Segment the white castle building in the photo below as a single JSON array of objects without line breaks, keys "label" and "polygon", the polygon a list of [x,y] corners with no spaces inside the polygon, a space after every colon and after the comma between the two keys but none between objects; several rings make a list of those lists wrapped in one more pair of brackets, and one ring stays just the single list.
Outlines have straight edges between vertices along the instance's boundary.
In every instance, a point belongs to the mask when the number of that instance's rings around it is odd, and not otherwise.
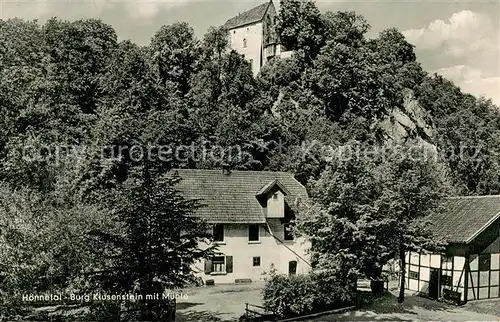
[{"label": "white castle building", "polygon": [[239,14],[226,22],[224,26],[229,30],[231,48],[243,55],[251,64],[254,75],[257,75],[261,68],[267,61],[276,56],[284,58],[291,56],[291,52],[285,50],[283,46],[279,44],[279,38],[275,28],[277,13],[272,0]]}]

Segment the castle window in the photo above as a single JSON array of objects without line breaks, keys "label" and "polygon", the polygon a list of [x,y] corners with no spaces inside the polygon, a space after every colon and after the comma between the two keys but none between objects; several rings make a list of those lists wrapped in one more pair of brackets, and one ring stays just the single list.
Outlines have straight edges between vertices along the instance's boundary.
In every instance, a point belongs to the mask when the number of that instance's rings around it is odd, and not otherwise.
[{"label": "castle window", "polygon": [[243,40],[243,48],[246,48],[247,46],[247,41],[245,37]]}]

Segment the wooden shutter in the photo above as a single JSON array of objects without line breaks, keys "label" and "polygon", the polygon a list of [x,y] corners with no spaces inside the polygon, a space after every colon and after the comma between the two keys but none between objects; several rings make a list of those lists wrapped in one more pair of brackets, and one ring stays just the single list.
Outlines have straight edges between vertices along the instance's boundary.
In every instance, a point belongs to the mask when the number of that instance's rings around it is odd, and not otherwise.
[{"label": "wooden shutter", "polygon": [[290,261],[289,264],[289,275],[296,275],[297,267],[297,261]]},{"label": "wooden shutter", "polygon": [[204,270],[205,274],[210,274],[212,271],[212,261],[209,259],[205,259],[204,266]]},{"label": "wooden shutter", "polygon": [[233,256],[226,256],[226,273],[232,273],[233,271]]}]

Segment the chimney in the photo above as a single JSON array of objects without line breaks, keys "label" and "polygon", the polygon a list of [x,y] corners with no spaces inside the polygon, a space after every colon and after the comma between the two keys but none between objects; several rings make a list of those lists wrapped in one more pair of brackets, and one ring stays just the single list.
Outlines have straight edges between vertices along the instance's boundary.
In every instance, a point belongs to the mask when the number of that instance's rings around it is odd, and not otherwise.
[{"label": "chimney", "polygon": [[222,173],[225,175],[230,175],[231,171],[230,165],[226,163],[222,165]]}]

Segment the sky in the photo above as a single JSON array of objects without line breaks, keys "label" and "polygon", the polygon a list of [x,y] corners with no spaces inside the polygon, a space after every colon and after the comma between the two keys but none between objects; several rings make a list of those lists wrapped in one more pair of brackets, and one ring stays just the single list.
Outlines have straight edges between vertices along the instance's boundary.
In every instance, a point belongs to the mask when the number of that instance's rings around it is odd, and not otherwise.
[{"label": "sky", "polygon": [[[440,74],[453,81],[465,91],[477,96],[484,95],[500,106],[500,0],[420,0],[363,0],[340,1],[334,0],[316,0],[317,5],[321,11],[351,10],[363,15],[372,27],[368,35],[373,37],[386,28],[397,27],[414,46],[418,59],[426,70]],[[0,19],[19,17],[30,20],[37,19],[42,23],[52,16],[67,20],[74,20],[84,18],[99,18],[114,27],[120,40],[129,39],[141,45],[147,44],[156,31],[163,25],[167,25],[179,21],[187,21],[192,27],[200,38],[210,26],[219,26],[230,18],[267,0],[84,0],[0,0]]]}]

